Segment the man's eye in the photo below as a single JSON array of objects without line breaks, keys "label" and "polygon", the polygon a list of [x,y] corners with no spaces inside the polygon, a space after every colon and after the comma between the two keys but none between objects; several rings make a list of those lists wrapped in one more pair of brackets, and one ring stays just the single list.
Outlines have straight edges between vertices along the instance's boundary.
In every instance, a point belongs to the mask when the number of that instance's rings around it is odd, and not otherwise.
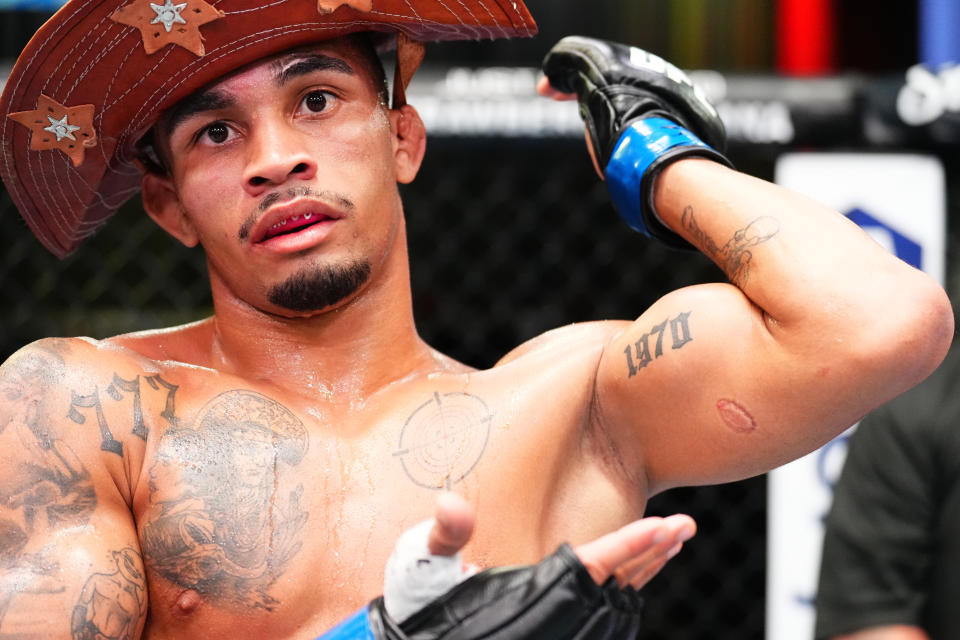
[{"label": "man's eye", "polygon": [[207,126],[202,132],[201,136],[206,136],[208,140],[216,144],[223,144],[229,137],[230,130],[227,125],[223,123],[217,122]]},{"label": "man's eye", "polygon": [[303,98],[303,103],[309,111],[317,113],[325,110],[328,106],[331,96],[328,92],[320,91],[312,91]]}]

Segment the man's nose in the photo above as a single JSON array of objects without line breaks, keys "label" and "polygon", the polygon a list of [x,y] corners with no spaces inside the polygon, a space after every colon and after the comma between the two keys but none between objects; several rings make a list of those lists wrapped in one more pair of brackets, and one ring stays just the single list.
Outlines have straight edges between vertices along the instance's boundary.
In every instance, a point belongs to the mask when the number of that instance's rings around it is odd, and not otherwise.
[{"label": "man's nose", "polygon": [[310,180],[316,175],[317,161],[309,154],[303,133],[282,123],[262,123],[250,133],[248,148],[248,157],[243,177],[245,188],[251,196],[259,196],[265,191],[291,180]]}]

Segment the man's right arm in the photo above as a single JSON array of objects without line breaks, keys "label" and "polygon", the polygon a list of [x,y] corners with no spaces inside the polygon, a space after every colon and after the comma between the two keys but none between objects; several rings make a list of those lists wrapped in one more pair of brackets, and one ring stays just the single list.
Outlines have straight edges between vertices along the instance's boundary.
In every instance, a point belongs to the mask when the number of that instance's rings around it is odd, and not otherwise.
[{"label": "man's right arm", "polygon": [[85,386],[89,379],[91,344],[73,340],[43,340],[18,351],[0,369],[0,635],[53,638],[139,638],[147,612],[146,580],[133,517],[116,479],[117,470],[106,468],[103,447],[102,410],[85,401]]},{"label": "man's right arm", "polygon": [[731,281],[684,288],[662,297],[606,344],[596,374],[592,414],[635,477],[643,477],[649,495],[676,486],[725,482],[757,475],[815,450],[871,410],[924,379],[942,361],[954,328],[947,294],[932,278],[898,260],[843,215],[778,186],[732,170],[718,150],[725,140],[719,116],[678,68],[640,49],[573,36],[558,43],[545,58],[544,69],[555,94],[541,84],[541,92],[558,97],[575,90],[615,207],[631,226],[671,245],[695,247],[719,265]]}]

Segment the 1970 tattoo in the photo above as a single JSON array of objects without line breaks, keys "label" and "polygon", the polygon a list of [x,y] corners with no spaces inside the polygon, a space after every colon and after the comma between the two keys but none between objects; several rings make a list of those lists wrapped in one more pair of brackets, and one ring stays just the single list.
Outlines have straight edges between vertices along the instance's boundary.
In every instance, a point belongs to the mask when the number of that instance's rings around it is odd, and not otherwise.
[{"label": "1970 tattoo", "polygon": [[664,338],[668,325],[670,330],[671,348],[674,350],[682,348],[692,340],[688,319],[691,312],[683,312],[652,327],[650,331],[645,333],[633,344],[627,346],[624,350],[628,371],[628,377],[632,377],[648,365],[655,359],[663,355]]},{"label": "1970 tattoo", "polygon": [[211,599],[271,610],[277,602],[267,593],[301,547],[300,532],[308,516],[301,506],[303,485],[287,482],[287,469],[301,463],[308,446],[307,432],[301,421],[282,404],[253,391],[237,390],[219,394],[203,408],[193,428],[172,428],[162,435],[155,464],[150,469],[151,500],[157,504],[155,514],[141,528],[142,550],[148,567],[172,582]]}]

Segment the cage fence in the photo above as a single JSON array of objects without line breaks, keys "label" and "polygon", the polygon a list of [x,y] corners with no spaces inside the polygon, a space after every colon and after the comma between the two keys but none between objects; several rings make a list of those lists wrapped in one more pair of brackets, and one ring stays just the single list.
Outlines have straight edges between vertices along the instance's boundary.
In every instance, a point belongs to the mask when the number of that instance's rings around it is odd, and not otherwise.
[{"label": "cage fence", "polygon": [[[506,149],[501,143],[478,140],[433,143],[419,180],[403,190],[410,243],[415,312],[422,336],[435,347],[473,366],[488,367],[513,346],[544,331],[563,324],[596,319],[635,317],[661,294],[680,286],[721,278],[723,274],[701,256],[666,249],[626,229],[608,203],[603,185],[593,176],[581,142],[573,141]],[[161,232],[135,204],[125,207],[75,254],[61,262],[46,253],[32,237],[4,193],[0,221],[8,245],[0,260],[0,285],[8,308],[0,315],[3,356],[35,339],[58,334],[100,337],[194,320],[211,313],[203,254],[185,249]],[[721,487],[669,492],[650,503],[652,513],[687,512],[699,520],[701,535],[647,590],[646,638],[749,638],[761,636],[764,564],[764,487],[762,479]]]},{"label": "cage fence", "polygon": [[[593,174],[581,137],[566,135],[534,137],[512,131],[512,138],[449,131],[429,141],[426,161],[415,183],[403,187],[410,251],[414,309],[421,335],[436,348],[472,366],[487,367],[514,346],[549,329],[573,322],[636,317],[660,296],[681,286],[724,280],[721,272],[701,255],[670,250],[627,229],[610,206],[605,187]],[[0,191],[0,227],[7,244],[0,256],[0,286],[6,308],[0,315],[0,357],[4,358],[26,343],[47,336],[86,335],[99,338],[125,332],[190,322],[212,313],[204,256],[184,247],[158,229],[133,200],[75,254],[60,262],[44,250],[25,227],[6,193]],[[764,633],[766,525],[766,481],[761,477],[721,486],[674,489],[650,500],[648,514],[690,513],[698,522],[699,534],[643,592],[647,603],[643,638],[654,640],[760,639]],[[960,192],[958,152],[913,130],[904,138],[900,127],[889,127],[891,94],[902,80],[861,85],[862,79],[825,79],[819,84],[784,84],[779,78],[728,77],[723,87],[741,97],[724,105],[735,136],[730,157],[739,169],[770,180],[778,152],[809,146],[852,150],[879,147],[862,136],[861,123],[868,119],[887,149],[911,148],[939,155],[948,175],[948,256],[960,256],[956,218]],[[953,301],[959,300],[956,260],[949,260],[946,285]],[[785,112],[791,127],[788,137],[778,123]],[[565,126],[547,116],[549,126]]]}]

